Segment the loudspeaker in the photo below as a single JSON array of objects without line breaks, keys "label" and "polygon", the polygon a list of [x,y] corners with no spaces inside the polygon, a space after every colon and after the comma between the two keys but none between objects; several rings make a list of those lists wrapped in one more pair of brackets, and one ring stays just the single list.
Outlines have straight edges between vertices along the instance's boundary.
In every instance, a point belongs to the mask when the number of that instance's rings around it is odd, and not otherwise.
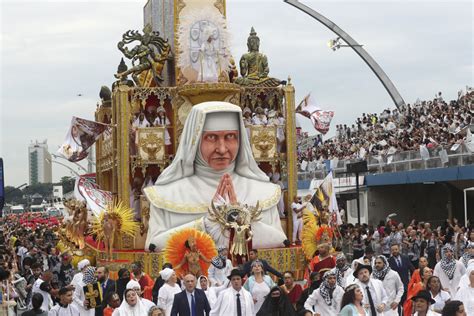
[{"label": "loudspeaker", "polygon": [[361,173],[366,172],[368,171],[367,162],[366,160],[347,164],[346,169],[347,173]]}]

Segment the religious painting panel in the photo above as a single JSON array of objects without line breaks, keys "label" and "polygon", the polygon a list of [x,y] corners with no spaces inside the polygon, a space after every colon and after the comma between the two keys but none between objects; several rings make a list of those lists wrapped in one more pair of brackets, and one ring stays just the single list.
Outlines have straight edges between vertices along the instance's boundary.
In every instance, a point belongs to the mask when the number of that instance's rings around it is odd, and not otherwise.
[{"label": "religious painting panel", "polygon": [[155,164],[162,164],[166,161],[165,148],[165,127],[148,127],[146,128],[137,128],[137,137],[136,141],[137,147],[137,152],[138,156],[142,163]]},{"label": "religious painting panel", "polygon": [[277,157],[277,130],[275,126],[250,126],[250,139],[252,151],[256,161],[274,161]]}]

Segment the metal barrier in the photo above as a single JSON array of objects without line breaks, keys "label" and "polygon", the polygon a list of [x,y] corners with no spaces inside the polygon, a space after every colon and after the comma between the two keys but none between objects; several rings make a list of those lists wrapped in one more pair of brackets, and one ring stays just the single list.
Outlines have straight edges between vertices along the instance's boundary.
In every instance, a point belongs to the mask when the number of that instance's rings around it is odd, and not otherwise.
[{"label": "metal barrier", "polygon": [[[398,152],[392,155],[382,156],[376,156],[368,155],[366,158],[368,166],[368,173],[373,174],[428,169],[454,167],[470,165],[474,164],[474,156],[464,144],[460,144],[456,149],[454,145],[446,149],[441,146],[432,149],[428,149],[429,154],[429,158],[425,159],[421,157],[420,151],[412,151]],[[298,180],[322,179],[327,175],[328,171],[325,163],[317,163],[313,166],[309,165],[313,170],[307,171],[299,171],[298,176]],[[332,161],[337,164],[333,167],[334,177],[346,177],[346,167],[348,163],[356,162],[358,160],[340,160],[338,161]],[[440,153],[444,149],[446,150],[448,161],[443,163]]]}]

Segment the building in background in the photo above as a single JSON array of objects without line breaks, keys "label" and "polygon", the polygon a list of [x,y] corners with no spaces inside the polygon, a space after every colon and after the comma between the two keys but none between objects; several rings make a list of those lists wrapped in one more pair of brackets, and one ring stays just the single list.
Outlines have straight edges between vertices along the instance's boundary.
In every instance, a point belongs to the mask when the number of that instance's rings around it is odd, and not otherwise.
[{"label": "building in background", "polygon": [[52,159],[50,154],[48,151],[47,140],[40,142],[36,141],[31,143],[28,148],[29,174],[29,184],[31,185],[39,183],[52,183]]}]

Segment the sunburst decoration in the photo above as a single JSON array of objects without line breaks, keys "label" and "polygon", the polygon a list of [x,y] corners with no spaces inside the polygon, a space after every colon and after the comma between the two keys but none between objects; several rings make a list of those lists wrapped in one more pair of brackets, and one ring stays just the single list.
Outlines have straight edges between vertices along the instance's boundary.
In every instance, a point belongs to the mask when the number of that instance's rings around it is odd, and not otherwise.
[{"label": "sunburst decoration", "polygon": [[318,247],[318,243],[316,237],[316,233],[319,227],[317,219],[315,215],[311,212],[304,208],[303,215],[303,219],[302,242],[302,246],[306,259],[311,260]]},{"label": "sunburst decoration", "polygon": [[[217,255],[216,247],[214,242],[210,235],[192,228],[185,228],[174,233],[170,236],[164,249],[165,261],[171,263],[173,267],[178,266],[182,261],[186,252],[189,251],[185,244],[189,237],[193,236],[196,243],[196,247],[201,254],[209,260]],[[178,269],[174,269],[178,276],[185,274],[188,269],[187,262]],[[207,272],[210,264],[200,260],[199,263],[200,264],[202,273],[207,276]]]},{"label": "sunburst decoration", "polygon": [[104,215],[109,213],[109,217],[116,220],[117,226],[114,234],[124,234],[133,237],[139,229],[139,223],[134,220],[134,211],[127,205],[121,201],[114,200],[116,201],[109,203],[105,210],[101,211],[99,215],[94,218],[92,225],[92,234],[96,235],[96,239],[98,243],[104,240],[104,233],[103,229]]}]

